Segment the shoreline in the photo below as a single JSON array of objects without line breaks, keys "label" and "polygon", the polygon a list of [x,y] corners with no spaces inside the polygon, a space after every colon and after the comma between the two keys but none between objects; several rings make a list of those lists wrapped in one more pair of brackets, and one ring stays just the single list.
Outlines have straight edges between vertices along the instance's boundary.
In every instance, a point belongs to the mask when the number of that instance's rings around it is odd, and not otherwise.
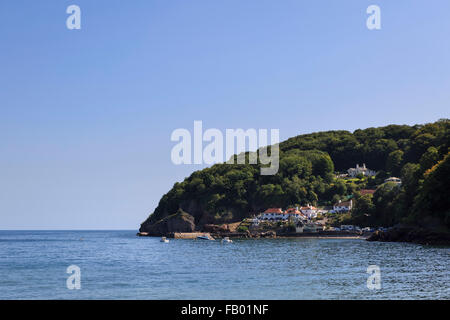
[{"label": "shoreline", "polygon": [[295,238],[312,239],[354,239],[367,240],[371,234],[362,234],[338,232],[333,234],[321,232],[315,233],[304,233],[282,234],[277,234],[274,232],[268,232],[255,234],[243,233],[218,233],[200,232],[178,233],[170,233],[163,235],[149,234],[145,232],[139,232],[136,236],[143,237],[162,237],[162,236],[173,239],[195,239],[200,236],[211,237],[215,239],[221,239],[227,237],[235,239],[291,239]]},{"label": "shoreline", "polygon": [[309,239],[352,239],[363,240],[371,242],[387,242],[412,243],[424,245],[437,245],[450,246],[450,233],[442,232],[437,232],[432,230],[414,227],[399,227],[384,231],[366,232],[360,233],[348,231],[325,231],[302,233],[282,233],[278,234],[274,231],[270,231],[254,233],[246,232],[247,233],[231,232],[172,232],[164,234],[158,234],[143,232],[138,232],[136,235],[140,237],[165,237],[175,239],[196,239],[200,236],[205,236],[214,239],[221,239],[227,237],[234,239],[275,239],[279,238],[284,239],[298,238]]},{"label": "shoreline", "polygon": [[284,238],[290,239],[294,238],[313,239],[358,239],[365,240],[368,238],[364,236],[325,236],[321,235],[323,236],[277,236],[277,238],[285,239]]}]

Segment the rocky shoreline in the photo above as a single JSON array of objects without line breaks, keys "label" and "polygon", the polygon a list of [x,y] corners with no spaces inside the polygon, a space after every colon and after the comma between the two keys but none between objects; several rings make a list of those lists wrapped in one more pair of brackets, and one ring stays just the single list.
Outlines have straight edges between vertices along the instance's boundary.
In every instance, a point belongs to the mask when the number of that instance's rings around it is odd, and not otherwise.
[{"label": "rocky shoreline", "polygon": [[388,242],[406,242],[427,245],[437,245],[450,246],[450,233],[442,232],[433,230],[414,227],[397,227],[384,231],[376,231],[372,233],[367,233],[347,231],[326,231],[298,233],[278,233],[274,231],[256,232],[232,232],[228,230],[209,230],[205,232],[196,231],[158,233],[138,232],[136,236],[147,237],[155,237],[164,236],[168,238],[183,239],[193,239],[206,234],[216,239],[226,238],[225,237],[241,239],[264,239],[289,238],[346,239],[361,239],[369,241]]},{"label": "rocky shoreline", "polygon": [[421,228],[415,227],[397,227],[384,231],[377,231],[367,238],[367,241],[394,242],[407,242],[420,244],[427,245],[439,245],[450,246],[450,233],[428,229]]},{"label": "rocky shoreline", "polygon": [[[252,239],[259,239],[290,238],[315,238],[356,239],[365,239],[370,235],[365,233],[346,231],[342,231],[338,232],[334,231],[309,232],[299,233],[276,233],[275,231],[255,232],[230,232],[224,231],[222,232],[170,232],[163,235],[168,238],[183,239],[193,239],[198,236],[209,235],[217,239],[228,237],[229,238]],[[153,237],[160,236],[160,234],[155,234],[144,232],[139,232],[137,236],[144,236]]]},{"label": "rocky shoreline", "polygon": [[251,239],[268,238],[291,238],[295,237],[312,238],[354,238],[365,239],[368,241],[393,242],[407,242],[428,245],[450,245],[450,233],[427,228],[422,228],[414,226],[397,226],[383,231],[379,230],[372,233],[365,233],[353,231],[325,231],[302,233],[295,233],[283,230],[266,230],[262,231],[248,230],[241,232],[237,229],[239,223],[223,224],[224,225],[206,224],[196,225],[194,217],[180,209],[174,214],[152,224],[143,224],[139,231],[138,236],[146,236],[190,239],[197,238],[196,234],[207,233],[216,238],[222,238],[226,237],[233,238]]}]

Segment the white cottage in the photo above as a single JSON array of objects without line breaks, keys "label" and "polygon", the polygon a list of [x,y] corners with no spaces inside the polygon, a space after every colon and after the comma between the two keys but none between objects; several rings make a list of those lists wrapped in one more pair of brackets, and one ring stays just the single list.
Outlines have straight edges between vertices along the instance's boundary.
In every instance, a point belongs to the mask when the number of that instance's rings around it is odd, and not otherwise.
[{"label": "white cottage", "polygon": [[343,212],[347,212],[351,210],[352,210],[353,205],[352,200],[342,202],[340,199],[339,202],[333,205],[333,211],[337,213]]},{"label": "white cottage", "polygon": [[356,164],[356,168],[350,168],[347,170],[348,174],[348,176],[353,178],[357,176],[358,174],[362,174],[365,176],[374,176],[376,175],[376,171],[368,169],[365,164],[364,162],[362,167],[358,165],[360,164]]},{"label": "white cottage", "polygon": [[308,206],[300,208],[301,213],[305,215],[305,216],[309,218],[313,218],[317,217],[317,215],[318,209],[315,207],[308,204]]}]

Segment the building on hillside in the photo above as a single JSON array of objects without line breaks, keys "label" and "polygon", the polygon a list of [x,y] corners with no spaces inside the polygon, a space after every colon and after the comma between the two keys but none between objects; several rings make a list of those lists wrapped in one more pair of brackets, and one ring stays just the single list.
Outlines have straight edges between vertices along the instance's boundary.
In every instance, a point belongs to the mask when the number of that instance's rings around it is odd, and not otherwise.
[{"label": "building on hillside", "polygon": [[287,219],[287,214],[285,214],[281,208],[268,208],[268,209],[261,213],[258,218],[261,220],[274,221],[278,221]]},{"label": "building on hillside", "polygon": [[400,185],[402,182],[400,178],[394,177],[390,177],[384,180],[385,184],[387,182],[392,182]]},{"label": "building on hillside", "polygon": [[317,215],[318,209],[315,207],[308,204],[308,206],[302,207],[300,209],[301,213],[307,217],[309,218],[313,218],[317,217]]},{"label": "building on hillside", "polygon": [[299,207],[294,207],[296,208],[289,208],[284,212],[288,215],[288,219],[292,219],[291,218],[295,221],[299,220],[303,220],[307,218],[306,217],[298,208]]},{"label": "building on hillside", "polygon": [[356,164],[356,168],[350,168],[347,170],[348,174],[348,176],[353,178],[360,174],[370,177],[370,176],[374,176],[376,175],[376,171],[368,169],[365,164],[364,162],[362,167],[358,165],[360,164]]},{"label": "building on hillside", "polygon": [[264,220],[265,221],[287,221],[291,219],[295,221],[301,220],[305,220],[307,218],[297,207],[295,208],[290,208],[285,211],[284,211],[280,208],[270,208],[259,214],[257,218],[260,221]]},{"label": "building on hillside", "polygon": [[352,210],[353,205],[352,200],[347,201],[343,201],[339,200],[339,202],[333,205],[333,212],[336,213],[347,212],[351,210]]},{"label": "building on hillside", "polygon": [[318,209],[316,213],[317,213],[317,215],[321,214],[322,215],[326,214],[330,211],[329,210],[323,209]]}]

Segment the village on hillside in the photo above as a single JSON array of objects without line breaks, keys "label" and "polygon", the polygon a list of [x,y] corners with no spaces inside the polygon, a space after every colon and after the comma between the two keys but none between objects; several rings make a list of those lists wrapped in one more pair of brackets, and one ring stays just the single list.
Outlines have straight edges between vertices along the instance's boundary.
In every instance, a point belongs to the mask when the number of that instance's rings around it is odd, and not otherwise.
[{"label": "village on hillside", "polygon": [[[238,225],[237,232],[247,232],[282,231],[282,233],[294,233],[298,234],[307,233],[317,233],[325,231],[329,232],[340,232],[344,231],[358,233],[376,231],[372,227],[343,224],[339,224],[340,217],[351,212],[354,207],[354,195],[348,195],[345,199],[340,199],[331,206],[317,206],[310,204],[303,206],[293,205],[285,209],[277,207],[271,207],[261,212],[255,213],[252,218],[245,219]],[[362,166],[357,163],[355,168],[349,168],[346,173],[340,173],[336,174],[336,179],[350,180],[354,181],[356,179],[364,180],[366,178],[375,176],[377,172],[366,167],[365,163]],[[359,196],[370,195],[374,195],[377,185],[373,188],[361,189],[357,191]],[[394,177],[387,177],[383,183],[393,183],[401,186],[401,179]],[[382,230],[385,228],[378,228]]]},{"label": "village on hillside", "polygon": [[[380,175],[375,171],[370,169],[363,163],[361,167],[358,163],[354,168],[350,168],[345,172],[335,172],[335,184],[345,184],[350,187],[345,190],[350,190],[347,195],[336,195],[332,202],[319,199],[313,203],[291,204],[284,208],[272,205],[258,212],[252,212],[240,222],[217,224],[204,224],[201,229],[194,231],[193,226],[190,230],[182,231],[159,231],[159,233],[173,238],[190,239],[201,237],[209,239],[233,237],[254,238],[295,237],[367,237],[377,230],[385,231],[389,229],[382,226],[355,225],[352,214],[358,211],[357,205],[362,198],[367,197],[371,198],[381,186],[389,184],[391,188],[396,188],[402,184],[401,178]],[[144,231],[137,234],[140,236],[146,236],[150,234]],[[184,216],[190,216],[186,212]]]}]

